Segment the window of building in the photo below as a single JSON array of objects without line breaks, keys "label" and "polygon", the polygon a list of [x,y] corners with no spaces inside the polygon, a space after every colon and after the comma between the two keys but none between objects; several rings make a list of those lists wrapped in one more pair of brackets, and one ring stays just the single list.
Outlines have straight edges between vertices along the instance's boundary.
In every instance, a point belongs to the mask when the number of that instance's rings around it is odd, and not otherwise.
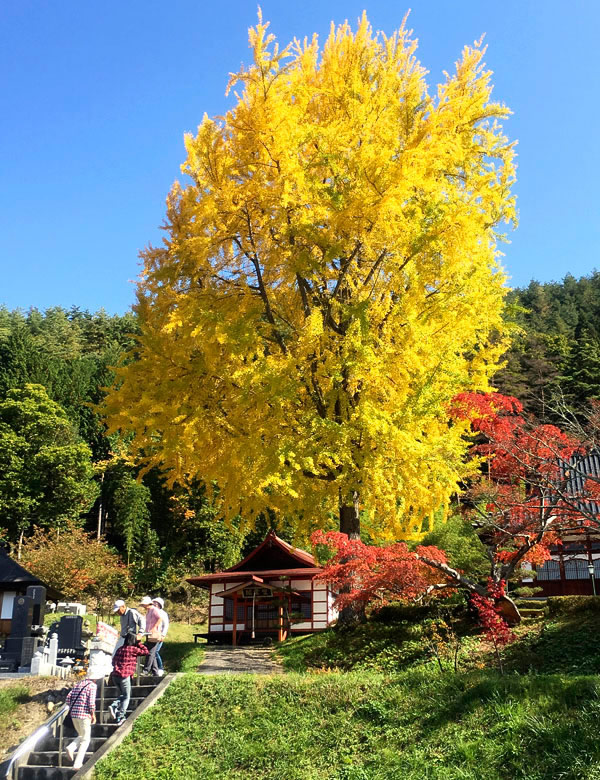
[{"label": "window of building", "polygon": [[[294,601],[294,599],[291,603],[291,609],[292,615],[297,616],[301,616],[303,621],[310,620],[312,619],[312,604],[310,600],[300,600]],[[308,592],[309,597],[311,592]]]},{"label": "window of building", "polygon": [[[225,603],[224,614],[226,620],[233,620],[233,600],[229,598],[224,599]],[[237,622],[244,622],[244,604],[237,604]]]},{"label": "window of building", "polygon": [[574,559],[572,560],[566,560],[564,565],[565,569],[565,579],[570,580],[589,579],[588,564],[587,560],[579,559]]},{"label": "window of building", "polygon": [[542,581],[561,580],[559,561],[555,560],[549,560],[537,569],[537,580]]}]

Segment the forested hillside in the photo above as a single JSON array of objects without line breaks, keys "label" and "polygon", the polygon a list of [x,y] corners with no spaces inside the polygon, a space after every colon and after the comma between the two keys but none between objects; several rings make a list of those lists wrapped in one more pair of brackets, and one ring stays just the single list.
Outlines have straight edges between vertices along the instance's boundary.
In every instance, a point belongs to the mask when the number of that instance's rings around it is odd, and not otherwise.
[{"label": "forested hillside", "polygon": [[517,396],[527,408],[542,419],[552,419],[553,399],[560,394],[574,410],[581,409],[587,399],[600,397],[600,272],[578,279],[568,274],[562,282],[539,283],[532,281],[527,288],[514,290],[510,295],[507,315],[519,328],[514,334],[512,347],[506,356],[507,365],[496,377],[496,387],[504,394]]},{"label": "forested hillside", "polygon": [[104,423],[93,406],[103,398],[104,388],[114,380],[111,367],[123,359],[135,360],[136,316],[132,313],[110,316],[103,311],[92,313],[74,308],[68,311],[57,307],[43,312],[0,309],[0,527],[5,540],[18,549],[21,539],[31,537],[34,527],[61,529],[72,519],[82,517],[88,532],[105,537],[131,567],[135,585],[172,590],[187,572],[229,565],[237,559],[244,538],[239,532],[212,523],[214,512],[203,497],[202,486],[168,488],[164,476],[153,470],[138,483],[136,468],[127,460],[127,442],[106,435]]},{"label": "forested hillside", "polygon": [[[5,540],[15,547],[32,535],[34,527],[60,529],[81,516],[88,532],[103,535],[132,569],[133,585],[174,590],[187,573],[229,565],[266,530],[267,523],[251,536],[240,532],[235,521],[229,529],[213,521],[216,513],[204,497],[202,485],[168,487],[165,475],[153,470],[138,481],[136,468],[127,458],[127,441],[106,435],[104,422],[94,409],[113,380],[112,367],[121,360],[135,360],[136,317],[132,312],[116,315],[55,307],[44,312],[0,309],[0,527]],[[536,283],[510,293],[507,316],[515,327],[512,346],[506,356],[506,366],[497,374],[495,385],[501,392],[518,397],[539,418],[552,420],[555,396],[560,395],[577,411],[587,399],[600,397],[600,272],[578,280],[568,275],[562,282]]]}]

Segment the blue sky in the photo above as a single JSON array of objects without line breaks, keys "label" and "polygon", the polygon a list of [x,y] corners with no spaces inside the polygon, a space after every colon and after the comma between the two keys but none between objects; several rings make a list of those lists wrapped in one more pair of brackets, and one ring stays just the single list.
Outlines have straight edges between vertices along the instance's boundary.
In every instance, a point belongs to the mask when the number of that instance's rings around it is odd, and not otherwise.
[{"label": "blue sky", "polygon": [[[133,301],[133,281],[139,272],[137,253],[145,244],[159,242],[166,195],[184,159],[183,132],[195,130],[204,112],[220,115],[230,103],[224,94],[228,73],[250,60],[246,29],[256,21],[256,3],[243,0],[209,3],[198,0],[10,0],[0,4],[0,143],[2,148],[0,199],[0,302],[11,308],[66,306],[124,312]],[[520,228],[512,234],[504,262],[515,286],[526,284],[532,277],[543,281],[587,274],[600,265],[599,181],[600,169],[597,33],[600,28],[600,4],[594,0],[502,0],[413,0],[409,23],[419,41],[419,59],[429,71],[430,86],[438,82],[459,56],[463,46],[486,33],[488,66],[494,71],[495,96],[515,111],[506,128],[510,137],[518,139]],[[262,0],[263,15],[281,43],[317,32],[323,41],[331,21],[356,20],[365,7],[374,27],[389,33],[399,25],[408,6],[389,0],[302,0]]]}]

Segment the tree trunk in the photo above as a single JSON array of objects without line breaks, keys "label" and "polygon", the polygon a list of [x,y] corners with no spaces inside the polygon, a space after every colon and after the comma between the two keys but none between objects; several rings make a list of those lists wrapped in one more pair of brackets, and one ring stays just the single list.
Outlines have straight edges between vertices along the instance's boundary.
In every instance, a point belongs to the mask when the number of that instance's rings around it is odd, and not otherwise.
[{"label": "tree trunk", "polygon": [[498,601],[497,605],[501,616],[506,622],[510,626],[518,625],[521,621],[521,617],[520,612],[516,604],[511,597],[505,594]]},{"label": "tree trunk", "polygon": [[100,480],[100,487],[99,502],[97,520],[97,541],[100,542],[102,534],[102,521],[103,509],[102,494],[104,478],[105,474],[102,472]]},{"label": "tree trunk", "polygon": [[359,496],[358,491],[354,490],[351,495],[352,503],[342,503],[341,499],[339,512],[340,516],[340,532],[348,535],[349,539],[360,539],[360,533]]},{"label": "tree trunk", "polygon": [[[346,534],[349,539],[360,539],[360,517],[359,510],[360,504],[358,491],[354,490],[350,496],[352,503],[342,501],[342,496],[340,496],[339,516],[340,516],[340,532]],[[338,625],[348,625],[359,621],[364,618],[364,607],[353,607],[349,606],[341,610],[338,617]]]},{"label": "tree trunk", "polygon": [[22,529],[20,532],[18,544],[18,548],[17,559],[19,562],[21,559],[22,547],[24,535],[24,531]]}]

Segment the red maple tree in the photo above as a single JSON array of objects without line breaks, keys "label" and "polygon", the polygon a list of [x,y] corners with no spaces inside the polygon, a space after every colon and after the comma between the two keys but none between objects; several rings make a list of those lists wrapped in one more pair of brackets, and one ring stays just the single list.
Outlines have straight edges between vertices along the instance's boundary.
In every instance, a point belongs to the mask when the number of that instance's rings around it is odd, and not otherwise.
[{"label": "red maple tree", "polygon": [[446,564],[445,552],[434,547],[419,547],[416,552],[410,550],[406,543],[400,542],[383,547],[366,544],[359,539],[351,539],[345,534],[338,532],[326,532],[319,530],[310,537],[314,547],[325,546],[331,556],[325,565],[322,578],[331,584],[339,593],[336,604],[339,609],[361,609],[368,603],[384,604],[392,600],[415,600],[435,586],[436,575],[432,568],[419,560],[418,553],[424,551],[429,559]]},{"label": "red maple tree", "polygon": [[553,425],[541,424],[524,416],[520,402],[515,398],[498,394],[464,393],[455,398],[453,409],[456,418],[469,418],[476,439],[470,453],[480,464],[479,478],[473,480],[462,498],[464,518],[471,522],[487,551],[491,565],[490,578],[496,584],[508,580],[523,563],[539,565],[550,558],[550,546],[560,542],[561,536],[568,532],[582,532],[592,523],[583,510],[589,499],[589,490],[584,482],[575,482],[572,477],[572,464],[585,455],[585,447],[582,442]]},{"label": "red maple tree", "polygon": [[489,602],[494,610],[500,609],[509,620],[519,620],[518,610],[504,592],[504,585],[526,563],[538,565],[550,558],[550,546],[558,543],[565,532],[583,532],[595,521],[588,510],[595,496],[594,489],[600,494],[600,479],[591,486],[586,479],[573,480],[573,463],[580,463],[586,452],[584,443],[554,426],[539,423],[524,416],[522,406],[516,398],[499,394],[462,393],[453,400],[452,413],[457,420],[469,419],[474,439],[470,454],[474,467],[473,477],[462,493],[460,503],[464,521],[472,524],[491,561],[488,586],[449,566],[445,553],[437,548],[420,546],[412,551],[403,541],[382,548],[366,545],[359,540],[349,540],[344,534],[316,532],[312,543],[328,545],[333,556],[326,565],[324,578],[340,589],[338,607],[345,608],[394,599],[410,600],[460,587]]}]

